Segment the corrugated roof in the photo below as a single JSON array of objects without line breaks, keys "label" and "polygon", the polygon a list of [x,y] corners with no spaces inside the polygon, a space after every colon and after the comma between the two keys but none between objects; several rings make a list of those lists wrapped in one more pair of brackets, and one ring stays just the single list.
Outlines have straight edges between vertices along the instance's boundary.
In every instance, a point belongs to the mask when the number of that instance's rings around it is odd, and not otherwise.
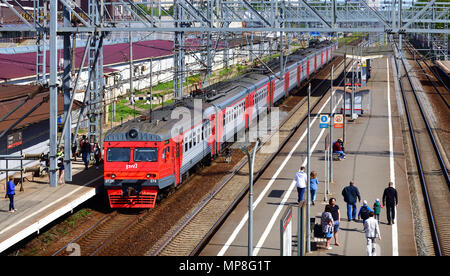
[{"label": "corrugated roof", "polygon": [[[27,95],[40,88],[39,86],[33,85],[0,85],[0,119],[11,110],[23,102],[27,99]],[[3,131],[11,126],[20,118],[34,107],[45,99],[49,99],[49,91],[47,87],[46,89],[41,89],[37,95],[30,99],[22,106],[8,117],[4,121],[0,122],[0,131]],[[49,111],[50,105],[49,101],[46,101],[38,108],[16,126],[14,129],[18,129],[27,126],[27,125],[40,122],[49,118]],[[64,114],[64,98],[62,94],[58,93],[58,115]],[[74,100],[73,110],[78,110],[81,106],[81,102]],[[14,98],[13,93],[17,93]]]},{"label": "corrugated roof", "polygon": [[[9,54],[0,54],[0,81],[6,81],[14,79],[18,79],[34,77],[36,73],[36,52],[29,53]],[[155,58],[171,55],[173,54],[173,41],[163,40],[152,40],[148,41],[133,42],[133,60],[138,61],[136,60]],[[106,45],[103,48],[104,66],[110,66],[116,64],[125,63],[129,61],[129,43],[118,43],[120,44]],[[187,50],[194,50],[198,48],[201,43],[199,39],[187,39],[185,43]],[[78,47],[76,50],[76,67],[79,69],[85,48],[86,47]],[[47,51],[46,58],[46,62],[47,74],[49,71],[49,51]],[[57,54],[58,59],[63,57],[63,49],[59,49]],[[219,41],[217,48],[219,49],[224,47],[224,43]],[[237,42],[230,43],[230,47],[239,43]],[[84,66],[87,66],[87,58]]]}]

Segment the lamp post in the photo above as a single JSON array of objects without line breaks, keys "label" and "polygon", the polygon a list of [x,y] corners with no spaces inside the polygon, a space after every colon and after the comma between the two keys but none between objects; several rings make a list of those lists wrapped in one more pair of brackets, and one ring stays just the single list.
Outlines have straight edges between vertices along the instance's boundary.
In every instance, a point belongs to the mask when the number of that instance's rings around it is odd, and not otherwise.
[{"label": "lamp post", "polygon": [[253,153],[250,153],[248,149],[248,145],[246,145],[242,146],[241,150],[246,154],[248,158],[249,170],[249,209],[248,236],[248,256],[253,256],[253,242],[252,244],[253,238],[253,173],[254,161],[256,153],[256,151],[260,143],[260,139],[258,137],[257,140],[253,149]]}]

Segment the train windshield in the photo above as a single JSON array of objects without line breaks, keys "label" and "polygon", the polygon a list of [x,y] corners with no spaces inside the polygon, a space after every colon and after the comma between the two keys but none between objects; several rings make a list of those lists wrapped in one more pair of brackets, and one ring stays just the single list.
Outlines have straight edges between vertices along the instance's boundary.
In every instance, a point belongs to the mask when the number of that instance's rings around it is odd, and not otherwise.
[{"label": "train windshield", "polygon": [[128,148],[108,148],[107,153],[107,161],[112,162],[126,162],[130,161],[130,149]]},{"label": "train windshield", "polygon": [[157,148],[135,148],[134,151],[134,161],[139,162],[139,161],[144,162],[156,162],[157,160],[158,155],[157,154]]}]

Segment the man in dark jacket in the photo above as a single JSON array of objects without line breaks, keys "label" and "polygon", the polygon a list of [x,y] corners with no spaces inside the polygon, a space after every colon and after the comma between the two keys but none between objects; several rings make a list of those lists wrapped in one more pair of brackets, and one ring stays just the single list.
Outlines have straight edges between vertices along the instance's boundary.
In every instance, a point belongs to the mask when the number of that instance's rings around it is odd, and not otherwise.
[{"label": "man in dark jacket", "polygon": [[383,201],[383,205],[386,206],[388,225],[394,224],[395,216],[395,208],[398,204],[398,198],[396,189],[393,186],[393,182],[389,182],[389,186],[384,191],[382,201]]},{"label": "man in dark jacket", "polygon": [[81,147],[82,154],[82,158],[85,165],[85,169],[88,170],[89,161],[89,157],[91,152],[91,145],[87,138],[86,139],[85,138]]},{"label": "man in dark jacket", "polygon": [[350,222],[353,218],[353,220],[356,221],[356,217],[357,209],[356,202],[358,198],[359,203],[361,201],[361,197],[358,188],[354,186],[354,185],[353,181],[350,181],[349,186],[345,187],[342,191],[342,195],[344,198],[344,200],[347,204],[347,213],[348,219]]}]

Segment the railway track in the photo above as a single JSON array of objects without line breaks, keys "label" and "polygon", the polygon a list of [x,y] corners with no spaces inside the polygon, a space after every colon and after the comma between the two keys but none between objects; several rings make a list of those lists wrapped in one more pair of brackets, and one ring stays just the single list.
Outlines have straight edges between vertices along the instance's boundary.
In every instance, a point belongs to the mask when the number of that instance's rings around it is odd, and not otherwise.
[{"label": "railway track", "polygon": [[[170,210],[181,209],[181,206],[172,206],[178,202],[182,205],[183,201],[176,198],[185,196],[182,191],[178,191],[175,196],[165,198],[164,202],[153,209],[136,213],[122,213],[114,212],[104,217],[84,232],[53,254],[54,255],[68,255],[72,244],[79,246],[80,255],[141,255],[146,252],[140,252],[138,248],[147,246],[146,255],[194,255],[198,253],[203,244],[214,231],[221,221],[246,192],[246,184],[248,187],[248,176],[245,172],[246,157],[232,168],[228,170],[227,175],[218,186],[200,200],[201,203],[189,210],[185,210],[184,216],[176,223],[169,222],[161,223],[162,218],[166,218]],[[306,99],[297,104],[284,121],[284,126],[290,130],[280,135],[284,137],[294,132],[300,124],[298,118],[292,118],[295,112],[299,110]],[[327,75],[332,65],[336,68],[338,63],[342,65],[341,58],[337,58],[325,66],[325,70],[320,70],[318,79],[322,78],[320,74]],[[321,97],[313,97],[312,108],[320,101]],[[222,207],[208,204],[213,201],[221,203]],[[239,176],[245,180],[229,181]],[[322,80],[322,85],[329,86],[329,82]],[[180,187],[181,190],[188,187],[187,183]],[[305,117],[307,113],[304,109],[301,116]],[[155,225],[159,225],[161,229],[153,229]],[[196,231],[185,231],[191,227]],[[170,250],[174,247],[178,248],[175,252]],[[270,159],[266,158],[264,163],[268,163]],[[314,90],[312,94],[322,88]],[[171,225],[176,225],[168,229]],[[145,239],[145,243],[141,242]]]},{"label": "railway track", "polygon": [[432,86],[434,91],[438,94],[447,107],[447,109],[450,109],[449,101],[450,97],[450,92],[449,88],[444,81],[432,66],[430,66],[429,61],[422,56],[411,44],[409,41],[404,41],[405,47],[412,56],[416,63],[419,67],[428,81]]},{"label": "railway track", "polygon": [[52,256],[76,255],[83,256],[94,256],[106,246],[113,242],[115,238],[145,216],[147,212],[141,210],[136,214],[135,209],[126,213],[120,213],[116,211],[110,214],[107,214],[96,223],[84,232],[53,254]]},{"label": "railway track", "polygon": [[403,57],[400,65],[396,59],[396,67],[401,66],[405,72],[404,75],[399,83],[411,138],[418,174],[425,199],[424,199],[436,255],[450,255],[450,215],[448,211],[450,208],[450,195],[449,191],[450,183],[447,168],[438,145],[423,107],[419,98],[413,81],[409,73]]},{"label": "railway track", "polygon": [[[177,255],[198,255],[202,249],[228,215],[245,195],[248,189],[248,169],[245,165],[248,161],[244,159],[235,168],[232,175],[222,181],[221,185],[204,199],[200,205],[187,216],[162,239],[162,243],[158,244],[146,253],[146,255],[166,255],[170,256]],[[303,101],[298,103],[283,122],[279,130],[279,140],[282,144],[278,147],[278,151],[269,155],[257,153],[255,164],[255,169],[256,175],[254,179],[255,182],[278,152],[289,139],[296,130],[306,119],[307,111]],[[313,97],[311,108],[315,107],[327,93],[320,94],[320,92],[329,90],[329,80],[327,74],[321,73],[324,75],[321,82],[312,92]],[[323,72],[329,72],[332,64],[336,68],[343,67],[342,58],[331,63]],[[266,137],[259,149],[264,147],[265,143],[270,143],[270,137]]]}]

